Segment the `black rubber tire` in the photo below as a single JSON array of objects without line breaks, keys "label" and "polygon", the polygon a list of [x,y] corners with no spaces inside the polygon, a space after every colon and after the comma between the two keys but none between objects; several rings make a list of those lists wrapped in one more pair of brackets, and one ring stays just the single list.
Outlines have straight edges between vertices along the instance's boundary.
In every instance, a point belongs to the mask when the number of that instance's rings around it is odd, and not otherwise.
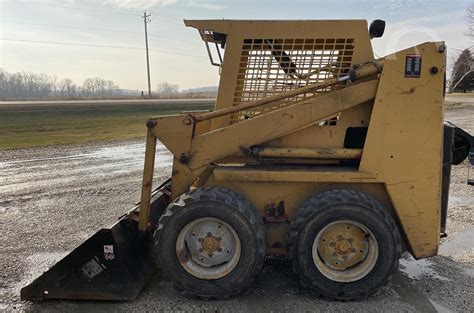
[{"label": "black rubber tire", "polygon": [[[402,249],[400,235],[396,223],[386,209],[375,199],[363,193],[351,190],[341,189],[333,189],[309,198],[297,212],[291,223],[288,235],[288,252],[293,269],[298,276],[302,285],[309,289],[315,294],[330,300],[361,300],[366,298],[388,282],[390,276],[398,267]],[[352,220],[360,223],[367,227],[377,239],[379,254],[373,269],[364,277],[357,281],[344,283],[334,281],[326,277],[317,269],[312,257],[312,244],[319,231],[328,224],[338,220]]]},{"label": "black rubber tire", "polygon": [[171,194],[171,179],[168,179],[165,181],[152,192],[150,204],[149,222],[155,227],[157,227],[160,218],[166,209],[169,203],[169,196],[167,196]]},{"label": "black rubber tire", "polygon": [[[234,191],[217,187],[208,187],[194,190],[182,195],[168,206],[165,212],[160,218],[158,227],[155,232],[157,261],[159,265],[170,279],[175,287],[188,297],[204,299],[224,299],[239,294],[252,283],[255,277],[261,270],[265,256],[266,248],[265,233],[262,219],[253,205],[240,194]],[[188,273],[179,263],[176,252],[176,240],[182,228],[190,222],[201,217],[213,217],[218,218],[229,224],[236,231],[241,243],[241,252],[240,259],[233,271],[220,279],[212,280],[205,280],[197,278]]]}]

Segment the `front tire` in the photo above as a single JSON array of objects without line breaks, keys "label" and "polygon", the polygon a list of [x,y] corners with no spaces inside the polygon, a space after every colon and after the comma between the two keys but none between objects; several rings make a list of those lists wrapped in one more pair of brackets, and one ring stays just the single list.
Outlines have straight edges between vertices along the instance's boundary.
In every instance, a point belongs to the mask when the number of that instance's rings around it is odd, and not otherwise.
[{"label": "front tire", "polygon": [[155,234],[157,245],[158,262],[162,269],[173,282],[175,287],[185,295],[205,299],[224,299],[240,293],[251,284],[256,274],[260,272],[264,260],[266,248],[264,226],[261,218],[254,207],[241,195],[231,190],[215,187],[207,187],[193,190],[183,195],[170,204],[160,219],[158,228]]},{"label": "front tire", "polygon": [[351,190],[335,189],[321,193],[307,200],[297,212],[291,223],[288,239],[289,256],[294,270],[298,275],[302,284],[316,294],[329,299],[348,300],[356,300],[365,298],[387,283],[391,273],[397,269],[401,251],[401,243],[398,229],[393,219],[387,211],[378,201],[367,195]]}]

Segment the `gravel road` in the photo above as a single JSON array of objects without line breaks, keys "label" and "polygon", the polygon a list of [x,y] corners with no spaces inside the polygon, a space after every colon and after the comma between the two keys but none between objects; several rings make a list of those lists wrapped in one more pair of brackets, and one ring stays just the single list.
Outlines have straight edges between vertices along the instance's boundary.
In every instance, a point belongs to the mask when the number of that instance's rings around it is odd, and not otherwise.
[{"label": "gravel road", "polygon": [[[8,151],[0,151],[0,225],[2,233],[0,240],[0,311],[75,311],[79,312],[112,311],[234,311],[246,312],[267,311],[363,311],[446,312],[450,311],[463,312],[474,310],[474,189],[466,184],[467,171],[466,164],[453,168],[447,233],[449,237],[443,240],[440,250],[440,255],[429,259],[417,261],[408,256],[404,256],[399,270],[388,285],[364,302],[330,302],[315,298],[301,287],[291,272],[287,260],[280,258],[268,258],[263,272],[258,276],[253,286],[243,294],[226,301],[199,301],[186,299],[178,294],[159,271],[134,302],[49,301],[34,303],[19,300],[19,290],[100,228],[110,226],[118,217],[135,204],[139,196],[144,147],[142,140],[89,144]],[[465,103],[450,109],[446,114],[448,119],[474,134],[474,105]],[[159,145],[156,172],[157,181],[169,175],[171,162],[169,153]]]}]

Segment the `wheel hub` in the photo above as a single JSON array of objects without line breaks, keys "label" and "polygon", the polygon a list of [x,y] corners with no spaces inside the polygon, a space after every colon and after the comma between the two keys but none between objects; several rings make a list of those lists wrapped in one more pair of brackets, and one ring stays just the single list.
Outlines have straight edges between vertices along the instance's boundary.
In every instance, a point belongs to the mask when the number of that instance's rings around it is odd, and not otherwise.
[{"label": "wheel hub", "polygon": [[345,256],[352,250],[352,246],[348,240],[344,239],[342,240],[338,240],[335,245],[335,250],[338,255]]},{"label": "wheel hub", "polygon": [[219,247],[219,242],[215,236],[210,235],[203,240],[202,245],[203,249],[207,252],[209,252],[211,253],[216,251]]},{"label": "wheel hub", "polygon": [[346,282],[358,280],[371,271],[375,264],[378,254],[378,248],[377,243],[369,229],[360,223],[353,221],[344,220],[331,223],[325,226],[317,235],[313,243],[313,259],[315,264],[322,274],[331,279],[337,281]]},{"label": "wheel hub", "polygon": [[201,279],[217,279],[223,277],[232,271],[238,263],[240,257],[241,249],[239,237],[233,228],[227,223],[219,219],[211,217],[207,217],[197,219],[187,224],[181,231],[178,236],[176,243],[176,252],[181,266],[190,274]]}]

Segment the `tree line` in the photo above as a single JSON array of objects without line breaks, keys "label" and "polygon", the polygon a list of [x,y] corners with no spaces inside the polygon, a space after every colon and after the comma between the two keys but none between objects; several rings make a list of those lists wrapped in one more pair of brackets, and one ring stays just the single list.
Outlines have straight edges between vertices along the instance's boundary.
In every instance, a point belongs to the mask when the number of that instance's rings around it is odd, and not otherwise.
[{"label": "tree line", "polygon": [[22,99],[45,98],[69,98],[71,99],[85,97],[109,97],[118,94],[119,88],[113,81],[104,79],[99,77],[85,79],[82,85],[78,85],[68,78],[58,79],[57,77],[42,73],[39,74],[30,72],[20,72],[10,73],[0,68],[0,99]]}]

